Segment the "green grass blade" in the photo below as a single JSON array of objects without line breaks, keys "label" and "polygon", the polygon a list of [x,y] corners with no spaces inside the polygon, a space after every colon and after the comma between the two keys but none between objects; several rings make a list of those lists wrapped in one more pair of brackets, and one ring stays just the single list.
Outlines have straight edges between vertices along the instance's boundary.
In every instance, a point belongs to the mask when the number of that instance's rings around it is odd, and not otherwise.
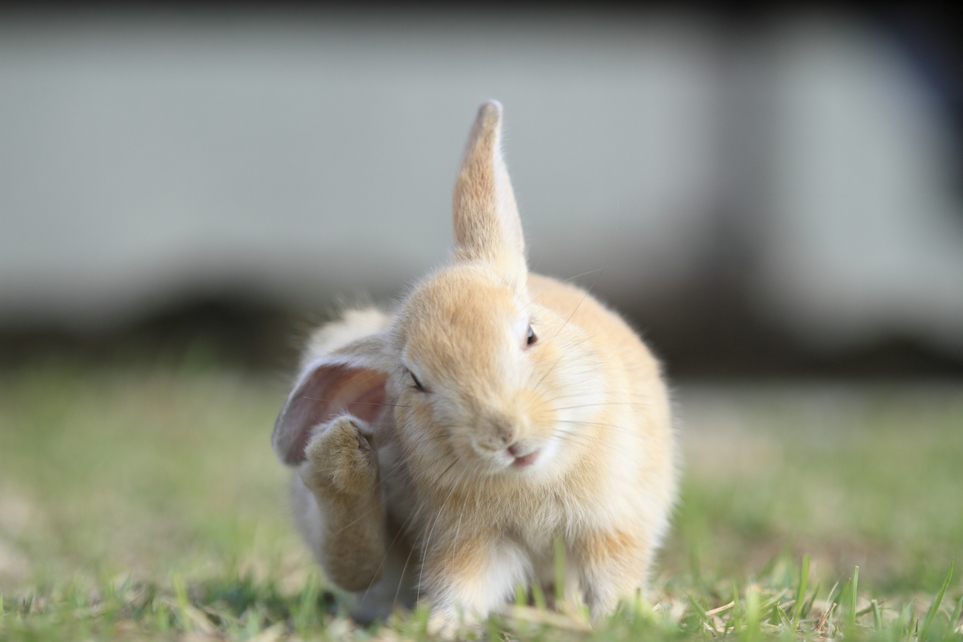
[{"label": "green grass blade", "polygon": [[486,626],[489,640],[497,640],[506,639],[494,616],[489,616],[486,621]]},{"label": "green grass blade", "polygon": [[422,603],[417,605],[409,621],[413,631],[415,639],[427,640],[427,635],[430,613],[430,607],[426,604]]},{"label": "green grass blade", "polygon": [[799,584],[797,589],[796,598],[791,619],[793,631],[797,628],[804,601],[809,572],[810,559],[808,554],[803,556]]},{"label": "green grass blade", "polygon": [[554,541],[554,548],[555,604],[557,609],[562,605],[565,595],[566,566],[567,566],[565,546],[563,539],[557,534]]},{"label": "green grass blade", "polygon": [[718,634],[711,617],[707,613],[706,611],[690,593],[686,593],[691,606],[703,623],[709,626],[714,633]]},{"label": "green grass blade", "polygon": [[540,583],[536,581],[532,583],[530,589],[535,607],[539,610],[547,610],[547,604],[544,592]]},{"label": "green grass blade", "polygon": [[778,604],[774,604],[768,609],[769,615],[768,622],[773,625],[777,625],[781,624],[784,617],[784,614]]},{"label": "green grass blade", "polygon": [[737,586],[734,581],[732,585],[733,597],[733,607],[732,614],[729,621],[732,623],[734,631],[737,631],[741,625],[742,613]]},{"label": "green grass blade", "polygon": [[745,618],[746,622],[743,639],[747,642],[753,642],[761,638],[761,619],[760,598],[758,590],[754,585],[750,585],[747,590],[746,595],[746,614]]},{"label": "green grass blade", "polygon": [[514,601],[516,606],[526,606],[528,602],[528,596],[526,588],[523,584],[519,583],[515,585],[515,590]]},{"label": "green grass blade", "polygon": [[908,634],[911,632],[912,618],[912,614],[913,604],[907,603],[902,608],[895,624],[895,627],[899,634]]},{"label": "green grass blade", "polygon": [[951,564],[943,584],[928,612],[926,616],[919,636],[920,640],[926,640],[931,626],[934,620],[952,578],[955,562],[951,562]]},{"label": "green grass blade", "polygon": [[963,596],[958,601],[957,605],[950,620],[951,628],[955,630],[959,623],[960,619],[963,614]]},{"label": "green grass blade", "polygon": [[297,605],[293,611],[292,616],[295,631],[302,637],[307,637],[309,629],[315,621],[317,617],[317,602],[319,594],[319,587],[317,582],[313,578],[309,578],[306,582],[303,588]]},{"label": "green grass blade", "polygon": [[191,622],[188,612],[190,605],[186,587],[182,577],[178,575],[172,575],[171,579],[171,583],[178,611],[178,617],[180,618],[185,629],[189,627]]},{"label": "green grass blade", "polygon": [[791,634],[794,634],[796,629],[789,615],[782,609],[777,606],[772,607],[776,610],[781,623],[785,626],[787,631]]},{"label": "green grass blade", "polygon": [[851,631],[855,630],[856,625],[857,605],[858,587],[859,567],[856,566],[851,584],[851,588],[850,601],[851,599],[850,609],[848,613],[848,626]]},{"label": "green grass blade", "polygon": [[871,603],[875,631],[881,632],[883,627],[882,616],[879,606],[878,602],[874,599]]},{"label": "green grass blade", "polygon": [[817,584],[817,586],[809,600],[806,601],[800,614],[800,618],[807,618],[811,610],[813,605],[821,587],[821,584]]}]

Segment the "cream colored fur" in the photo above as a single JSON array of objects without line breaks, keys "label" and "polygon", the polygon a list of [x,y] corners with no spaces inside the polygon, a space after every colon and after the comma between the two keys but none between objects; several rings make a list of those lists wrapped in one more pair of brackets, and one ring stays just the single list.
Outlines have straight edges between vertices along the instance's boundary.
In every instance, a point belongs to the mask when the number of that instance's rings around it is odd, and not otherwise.
[{"label": "cream colored fur", "polygon": [[[645,585],[652,558],[666,531],[676,492],[675,449],[667,390],[658,363],[628,324],[579,288],[527,272],[521,225],[499,145],[501,107],[493,101],[482,106],[470,137],[454,194],[455,249],[449,265],[421,281],[390,316],[371,309],[351,312],[318,332],[303,361],[303,371],[275,427],[275,447],[283,460],[297,466],[294,495],[300,527],[333,582],[363,598],[359,608],[368,616],[383,614],[395,600],[410,605],[416,595],[432,604],[432,629],[450,635],[462,617],[474,622],[511,599],[516,583],[551,585],[555,538],[563,540],[568,564],[566,596],[587,602],[594,618],[605,615]],[[530,325],[537,340],[528,344]],[[350,413],[368,414],[368,422]]]}]

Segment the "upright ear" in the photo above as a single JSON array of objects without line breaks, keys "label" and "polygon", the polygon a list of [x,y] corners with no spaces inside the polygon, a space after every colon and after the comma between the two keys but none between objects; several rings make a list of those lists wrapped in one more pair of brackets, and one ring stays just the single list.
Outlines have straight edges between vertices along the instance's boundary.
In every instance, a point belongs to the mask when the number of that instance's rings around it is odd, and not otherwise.
[{"label": "upright ear", "polygon": [[488,263],[501,275],[513,283],[524,284],[526,272],[524,239],[516,202],[501,150],[501,105],[495,101],[488,101],[481,106],[470,136],[455,186],[453,202],[453,215],[456,260],[481,261]]},{"label": "upright ear", "polygon": [[384,362],[385,337],[379,333],[355,341],[333,352],[316,357],[306,363],[293,389],[279,413],[272,436],[272,445],[278,458],[285,464],[295,466],[305,460],[304,451],[315,427],[340,414],[348,413],[372,424],[385,409],[385,383],[389,374]]}]

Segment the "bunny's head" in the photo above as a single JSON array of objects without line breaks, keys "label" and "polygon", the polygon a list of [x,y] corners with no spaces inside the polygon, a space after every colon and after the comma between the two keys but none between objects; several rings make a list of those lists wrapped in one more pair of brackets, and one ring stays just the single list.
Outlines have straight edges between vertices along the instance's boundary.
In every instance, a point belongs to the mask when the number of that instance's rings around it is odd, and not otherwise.
[{"label": "bunny's head", "polygon": [[568,322],[576,309],[566,315],[540,298],[553,295],[540,289],[539,278],[528,276],[523,233],[512,188],[500,148],[501,105],[491,101],[480,108],[456,182],[453,201],[454,249],[449,264],[416,285],[390,319],[375,323],[364,336],[334,350],[321,349],[304,364],[302,374],[279,417],[274,432],[274,448],[285,464],[298,465],[313,427],[346,412],[374,425],[376,431],[393,430],[418,471],[437,478],[450,471],[453,479],[503,478],[522,481],[554,477],[578,457],[588,437],[565,429],[589,420],[603,399],[602,362],[582,328]]}]

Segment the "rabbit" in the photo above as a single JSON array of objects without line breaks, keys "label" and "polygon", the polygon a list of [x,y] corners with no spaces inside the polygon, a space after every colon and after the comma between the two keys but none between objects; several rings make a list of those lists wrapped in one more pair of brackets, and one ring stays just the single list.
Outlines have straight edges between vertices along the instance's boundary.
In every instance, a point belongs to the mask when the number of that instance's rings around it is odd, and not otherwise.
[{"label": "rabbit", "polygon": [[295,469],[293,485],[294,510],[301,530],[332,583],[359,596],[358,617],[382,617],[398,604],[410,607],[422,599],[430,605],[429,631],[451,636],[461,624],[480,621],[512,599],[517,584],[550,586],[555,579],[554,553],[557,540],[565,551],[564,599],[587,606],[594,621],[613,612],[619,602],[645,589],[650,566],[667,529],[677,493],[677,454],[668,391],[659,362],[625,321],[581,288],[528,272],[522,226],[500,146],[502,107],[492,100],[481,105],[456,180],[453,202],[454,246],[448,264],[419,281],[391,312],[370,308],[348,310],[342,319],[322,327],[312,338],[293,389],[278,416],[271,443],[281,462]]}]

